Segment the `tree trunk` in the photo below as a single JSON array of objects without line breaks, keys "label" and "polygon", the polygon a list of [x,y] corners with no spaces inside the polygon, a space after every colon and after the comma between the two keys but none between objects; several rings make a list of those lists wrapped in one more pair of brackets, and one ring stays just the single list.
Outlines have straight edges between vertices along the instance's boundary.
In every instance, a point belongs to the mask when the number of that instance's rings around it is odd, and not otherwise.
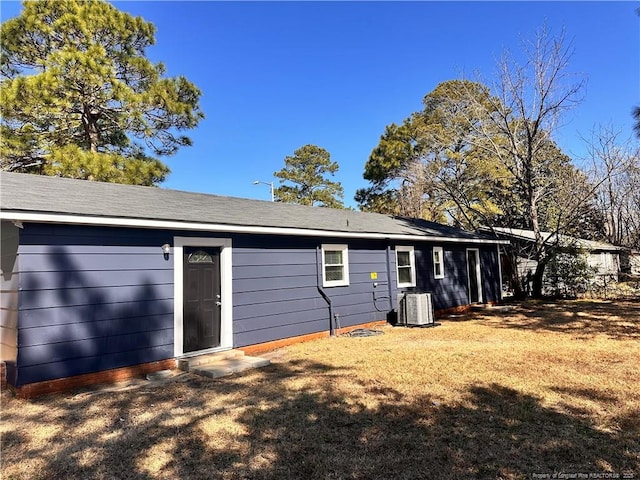
[{"label": "tree trunk", "polygon": [[522,280],[519,275],[519,261],[517,255],[512,248],[508,249],[506,254],[507,262],[503,267],[503,273],[506,273],[509,280],[514,298],[520,300],[526,298],[526,290],[522,284]]},{"label": "tree trunk", "polygon": [[[537,263],[536,269],[532,279],[532,296],[535,298],[541,298],[542,294],[542,281],[545,265],[545,242],[541,234],[537,210],[536,195],[532,185],[531,178],[529,177],[528,205],[529,213],[529,218],[535,239],[535,243],[534,258]],[[533,161],[530,156],[528,159],[528,165],[531,166]]]},{"label": "tree trunk", "polygon": [[542,292],[544,271],[547,263],[539,261],[538,263],[532,279],[532,298],[542,298]]},{"label": "tree trunk", "polygon": [[97,153],[100,139],[99,129],[98,128],[97,123],[99,115],[93,113],[89,105],[85,105],[83,115],[83,121],[86,138],[91,152]]}]

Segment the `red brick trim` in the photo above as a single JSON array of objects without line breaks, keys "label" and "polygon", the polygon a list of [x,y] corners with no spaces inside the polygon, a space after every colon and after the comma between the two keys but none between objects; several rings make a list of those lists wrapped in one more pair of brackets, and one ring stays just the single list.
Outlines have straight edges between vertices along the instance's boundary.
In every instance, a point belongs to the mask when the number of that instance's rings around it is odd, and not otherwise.
[{"label": "red brick trim", "polygon": [[387,320],[378,320],[380,321],[375,321],[357,325],[353,326],[345,327],[336,330],[336,334],[341,335],[360,328],[373,328],[382,326],[387,324]]},{"label": "red brick trim", "polygon": [[[330,336],[330,332],[328,331],[321,332],[293,337],[241,347],[237,348],[246,354],[249,355],[259,354],[298,343],[306,342],[328,337]],[[360,328],[372,328],[381,326],[387,324],[386,320],[382,320],[341,328],[336,330],[336,335],[341,335],[353,330]]]},{"label": "red brick trim", "polygon": [[[468,313],[472,309],[472,305],[463,305],[449,308],[445,309],[437,310],[434,313],[436,317],[440,318],[447,315]],[[499,303],[495,301],[491,301],[483,304],[476,304],[482,306],[494,306]]]},{"label": "red brick trim", "polygon": [[306,342],[328,337],[329,337],[329,332],[327,331],[315,333],[278,340],[261,343],[247,346],[239,347],[237,349],[242,351],[248,355],[255,355],[298,343]]},{"label": "red brick trim", "polygon": [[57,393],[81,387],[103,383],[109,383],[131,379],[137,376],[168,369],[176,369],[176,360],[172,358],[171,359],[108,370],[47,381],[28,384],[12,388],[18,398],[32,398],[41,395],[52,393]]},{"label": "red brick trim", "polygon": [[447,315],[456,314],[468,313],[471,309],[471,305],[463,305],[444,309],[434,311],[435,317],[440,318]]},{"label": "red brick trim", "polygon": [[[237,348],[246,354],[251,355],[263,353],[298,343],[316,340],[322,338],[330,337],[329,331],[324,331],[316,333],[299,336],[246,346]],[[466,313],[471,310],[471,305],[463,305],[459,306],[435,311],[435,316],[439,318],[448,315]],[[387,324],[387,320],[381,320],[363,324],[337,329],[335,334],[340,335],[359,328],[373,328]],[[498,302],[488,302],[489,305],[494,305]]]},{"label": "red brick trim", "polygon": [[0,361],[0,390],[6,390],[7,386],[6,369],[6,364],[3,360],[1,363]]},{"label": "red brick trim", "polygon": [[[176,360],[172,358],[165,360],[87,374],[24,385],[20,387],[11,387],[18,398],[30,398],[45,394],[62,392],[85,386],[103,383],[110,383],[130,379],[147,373],[176,368]],[[331,336],[328,331],[315,333],[241,347],[237,348],[249,355],[257,354],[266,352],[298,343],[316,340]],[[374,328],[387,324],[386,319],[337,329],[336,334],[341,335],[359,328]],[[435,311],[436,318],[451,314],[467,313],[471,308],[470,304],[451,308]],[[4,362],[0,362],[0,372],[1,388],[6,389],[6,366]],[[496,301],[488,304],[495,305]]]}]

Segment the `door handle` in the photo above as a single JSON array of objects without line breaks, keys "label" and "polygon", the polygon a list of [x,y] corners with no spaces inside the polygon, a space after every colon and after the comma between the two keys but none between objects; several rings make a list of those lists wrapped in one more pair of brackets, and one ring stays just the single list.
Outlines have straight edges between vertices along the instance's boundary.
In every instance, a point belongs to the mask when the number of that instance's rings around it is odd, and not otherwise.
[{"label": "door handle", "polygon": [[223,305],[222,304],[221,301],[216,301],[216,305],[219,306]]}]

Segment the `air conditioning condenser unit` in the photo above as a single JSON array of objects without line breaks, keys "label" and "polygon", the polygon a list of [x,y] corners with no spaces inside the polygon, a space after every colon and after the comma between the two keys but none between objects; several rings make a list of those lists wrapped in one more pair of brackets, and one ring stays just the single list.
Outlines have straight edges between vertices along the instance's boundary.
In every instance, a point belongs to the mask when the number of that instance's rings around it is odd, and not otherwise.
[{"label": "air conditioning condenser unit", "polygon": [[398,295],[398,323],[409,326],[431,326],[435,325],[434,320],[434,314],[431,293],[405,293]]}]

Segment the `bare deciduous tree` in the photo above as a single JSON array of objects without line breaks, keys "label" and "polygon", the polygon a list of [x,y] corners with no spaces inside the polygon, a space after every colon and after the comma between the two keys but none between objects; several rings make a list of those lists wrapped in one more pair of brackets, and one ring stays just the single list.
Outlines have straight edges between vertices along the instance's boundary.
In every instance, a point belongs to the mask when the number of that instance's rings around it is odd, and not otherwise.
[{"label": "bare deciduous tree", "polygon": [[609,127],[601,127],[592,133],[592,138],[587,141],[589,158],[593,165],[591,176],[592,183],[598,186],[596,198],[597,206],[602,213],[606,220],[605,228],[606,240],[616,245],[632,247],[636,248],[640,246],[640,154],[630,139],[621,139],[621,132]]},{"label": "bare deciduous tree", "polygon": [[[533,295],[540,295],[545,264],[547,247],[542,234],[539,207],[555,186],[549,179],[549,174],[553,169],[554,158],[545,152],[564,114],[582,100],[585,78],[571,73],[568,69],[573,50],[571,43],[566,40],[564,32],[555,38],[546,28],[542,28],[532,42],[523,42],[523,60],[519,61],[506,52],[499,63],[497,77],[489,95],[481,101],[475,100],[477,108],[486,111],[484,115],[477,113],[473,118],[484,118],[483,122],[470,122],[476,134],[475,145],[496,157],[512,176],[525,209],[526,227],[534,231],[535,237],[534,258],[538,265],[533,276]],[[558,223],[557,228],[559,233],[565,225]],[[478,97],[469,95],[471,101]]]}]

